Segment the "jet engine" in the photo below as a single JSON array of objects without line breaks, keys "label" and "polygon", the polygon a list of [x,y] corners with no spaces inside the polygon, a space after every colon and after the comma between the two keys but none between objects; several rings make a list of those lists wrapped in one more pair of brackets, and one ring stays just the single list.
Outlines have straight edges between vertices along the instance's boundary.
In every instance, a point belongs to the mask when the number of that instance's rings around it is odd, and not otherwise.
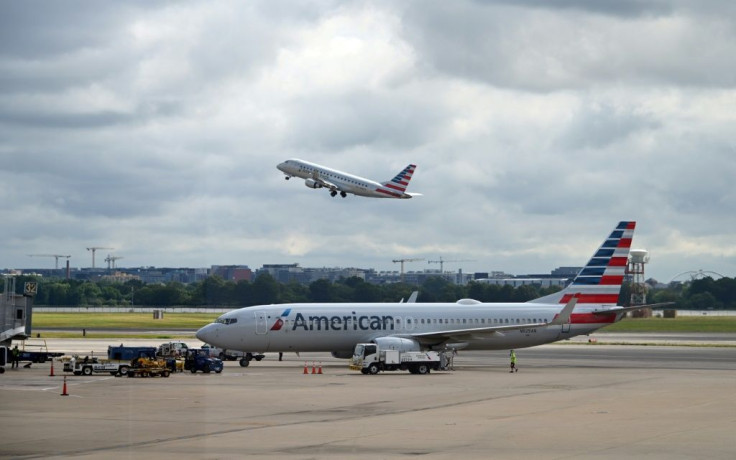
[{"label": "jet engine", "polygon": [[324,186],[323,185],[313,179],[310,178],[305,180],[305,186],[309,188],[316,189],[321,188]]},{"label": "jet engine", "polygon": [[416,341],[412,339],[396,337],[380,337],[373,340],[374,343],[377,344],[380,349],[387,350],[397,350],[402,352],[411,351],[421,351],[421,345]]},{"label": "jet engine", "polygon": [[351,351],[334,351],[330,353],[334,358],[341,359],[349,359],[353,356],[353,352]]}]

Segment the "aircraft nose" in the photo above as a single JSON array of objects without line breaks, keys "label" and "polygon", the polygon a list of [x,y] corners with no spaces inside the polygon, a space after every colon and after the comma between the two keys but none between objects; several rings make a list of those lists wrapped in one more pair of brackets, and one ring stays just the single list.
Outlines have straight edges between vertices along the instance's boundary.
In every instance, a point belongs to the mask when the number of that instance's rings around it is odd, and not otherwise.
[{"label": "aircraft nose", "polygon": [[277,169],[278,169],[283,172],[285,172],[286,167],[286,163],[285,162],[277,165]]},{"label": "aircraft nose", "polygon": [[201,341],[206,343],[213,344],[213,339],[217,338],[216,330],[218,325],[211,323],[199,329],[195,334],[197,338]]}]

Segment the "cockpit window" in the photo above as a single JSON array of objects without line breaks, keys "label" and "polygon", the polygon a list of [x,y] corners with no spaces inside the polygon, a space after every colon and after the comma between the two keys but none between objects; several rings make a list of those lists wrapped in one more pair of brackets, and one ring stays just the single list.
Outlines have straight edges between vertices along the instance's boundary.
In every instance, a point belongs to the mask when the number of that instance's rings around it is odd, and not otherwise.
[{"label": "cockpit window", "polygon": [[230,325],[228,324],[233,324],[237,322],[237,318],[226,318],[220,317],[214,322],[221,324]]}]

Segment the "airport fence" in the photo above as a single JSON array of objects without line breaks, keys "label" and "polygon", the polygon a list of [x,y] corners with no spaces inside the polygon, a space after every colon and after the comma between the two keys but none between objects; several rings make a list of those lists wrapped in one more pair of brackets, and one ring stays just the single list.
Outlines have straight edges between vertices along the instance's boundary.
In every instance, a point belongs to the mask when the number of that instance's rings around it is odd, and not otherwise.
[{"label": "airport fence", "polygon": [[677,310],[677,316],[686,316],[690,317],[697,316],[713,316],[717,317],[728,316],[736,316],[736,310]]}]

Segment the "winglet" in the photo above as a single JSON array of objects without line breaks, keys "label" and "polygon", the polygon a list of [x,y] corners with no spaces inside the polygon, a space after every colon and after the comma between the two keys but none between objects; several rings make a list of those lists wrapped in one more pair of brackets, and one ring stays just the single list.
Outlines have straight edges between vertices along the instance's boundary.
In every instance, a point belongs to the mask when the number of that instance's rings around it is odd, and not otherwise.
[{"label": "winglet", "polygon": [[581,294],[577,293],[572,296],[568,302],[558,315],[548,324],[553,325],[561,325],[569,323],[571,314],[577,302],[580,295]]}]

